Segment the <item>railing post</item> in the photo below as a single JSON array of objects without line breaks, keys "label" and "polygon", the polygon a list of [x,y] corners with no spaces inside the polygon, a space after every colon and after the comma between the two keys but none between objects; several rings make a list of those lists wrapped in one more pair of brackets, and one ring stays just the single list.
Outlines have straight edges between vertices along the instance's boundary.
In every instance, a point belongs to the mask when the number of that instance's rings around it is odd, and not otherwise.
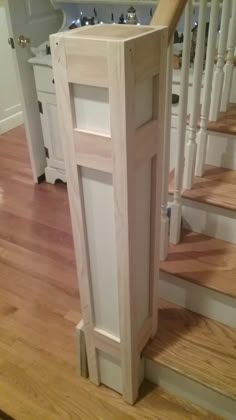
[{"label": "railing post", "polygon": [[221,101],[221,106],[220,110],[224,112],[227,111],[230,99],[230,96],[232,81],[234,65],[234,53],[236,42],[236,1],[234,0],[233,3],[233,8],[232,15],[230,21],[229,31],[228,44],[228,48],[227,59],[224,71],[224,82]]},{"label": "railing post", "polygon": [[224,0],[223,2],[222,11],[219,42],[217,60],[216,68],[214,74],[211,105],[210,108],[210,118],[209,116],[210,121],[216,121],[218,117],[220,109],[221,100],[223,84],[224,80],[224,70],[223,72],[225,57],[227,40],[228,32],[228,28],[230,16],[230,12],[231,0]]},{"label": "railing post", "polygon": [[170,155],[171,122],[172,100],[172,84],[173,50],[173,42],[170,42],[168,50],[167,65],[166,91],[165,106],[164,138],[163,155],[163,168],[162,183],[161,206],[161,227],[160,236],[161,240],[160,245],[160,260],[165,260],[167,256],[168,252],[169,232],[169,218],[167,214],[168,190],[169,173]]},{"label": "railing post", "polygon": [[184,174],[183,187],[185,189],[191,189],[193,182],[195,168],[197,145],[196,140],[197,126],[199,115],[201,89],[202,81],[203,61],[205,49],[205,42],[206,20],[206,12],[207,0],[200,0],[199,17],[199,21],[197,33],[197,38],[196,51],[194,63],[193,88],[192,89],[192,104],[190,114],[188,140],[186,147],[186,154]]},{"label": "railing post", "polygon": [[186,123],[188,99],[189,66],[190,62],[191,32],[192,6],[192,0],[189,0],[185,8],[184,29],[184,44],[182,64],[180,88],[180,97],[177,136],[176,142],[177,146],[176,155],[175,171],[174,186],[174,198],[171,209],[170,238],[170,242],[174,244],[178,243],[180,239],[181,221],[181,193],[183,178],[184,159],[184,155],[186,132]]},{"label": "railing post", "polygon": [[200,122],[200,129],[197,135],[197,143],[198,143],[196,164],[195,173],[196,176],[202,176],[204,171],[204,167],[206,155],[207,137],[208,139],[207,127],[209,116],[210,105],[212,88],[212,80],[214,64],[215,52],[216,38],[218,21],[219,11],[219,0],[214,0],[211,7],[209,33],[208,38],[206,60],[206,64],[204,81],[203,96],[201,109]]},{"label": "railing post", "polygon": [[95,25],[51,36],[52,57],[61,133],[63,144],[73,234],[80,292],[89,375],[90,379],[96,384],[102,383],[122,394],[125,400],[132,404],[138,397],[139,385],[143,378],[141,353],[149,338],[156,333],[157,325],[160,238],[161,186],[164,127],[164,110],[166,79],[167,28],[120,25]]}]

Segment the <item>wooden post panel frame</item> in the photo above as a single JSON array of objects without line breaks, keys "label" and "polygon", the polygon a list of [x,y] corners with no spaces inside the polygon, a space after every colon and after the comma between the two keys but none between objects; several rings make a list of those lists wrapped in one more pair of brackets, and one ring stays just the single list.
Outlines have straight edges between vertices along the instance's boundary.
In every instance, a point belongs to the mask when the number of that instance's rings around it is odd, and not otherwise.
[{"label": "wooden post panel frame", "polygon": [[64,152],[72,226],[75,248],[88,367],[90,380],[96,384],[103,383],[123,394],[124,399],[133,404],[137,398],[142,375],[141,351],[150,337],[156,333],[157,327],[158,301],[161,184],[166,75],[167,37],[167,27],[116,25],[97,25],[57,34],[51,36],[53,64],[61,134]]}]

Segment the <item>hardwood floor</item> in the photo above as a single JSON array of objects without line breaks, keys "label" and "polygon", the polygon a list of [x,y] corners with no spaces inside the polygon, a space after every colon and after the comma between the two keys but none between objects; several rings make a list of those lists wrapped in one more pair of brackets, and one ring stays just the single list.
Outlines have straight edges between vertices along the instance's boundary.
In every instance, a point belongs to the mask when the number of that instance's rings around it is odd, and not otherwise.
[{"label": "hardwood floor", "polygon": [[167,260],[161,262],[161,270],[167,273],[172,274],[189,281],[236,298],[236,245],[200,234],[186,231],[182,231],[181,242],[177,245],[170,245]]},{"label": "hardwood floor", "polygon": [[[194,177],[194,181],[193,186],[191,190],[182,190],[182,197],[187,198],[192,200],[217,206],[223,208],[235,211],[236,209],[236,171],[228,169],[206,165],[205,168],[204,175],[201,177]],[[170,173],[169,193],[173,195],[174,189],[174,172]]]},{"label": "hardwood floor", "polygon": [[151,384],[145,383],[139,400],[134,407],[127,405],[118,394],[104,387],[96,387],[87,380],[78,377],[76,372],[75,327],[80,318],[80,303],[75,268],[73,246],[66,189],[64,185],[33,184],[25,140],[24,128],[20,127],[0,137],[0,409],[18,420],[108,419],[161,419],[166,420],[216,418],[203,410],[195,407],[191,404],[171,396]]},{"label": "hardwood floor", "polygon": [[162,301],[161,300],[159,315],[159,330],[157,336],[146,346],[144,355],[149,358],[204,385],[233,400],[236,400],[236,330],[232,329],[221,324],[196,314],[178,306]]}]

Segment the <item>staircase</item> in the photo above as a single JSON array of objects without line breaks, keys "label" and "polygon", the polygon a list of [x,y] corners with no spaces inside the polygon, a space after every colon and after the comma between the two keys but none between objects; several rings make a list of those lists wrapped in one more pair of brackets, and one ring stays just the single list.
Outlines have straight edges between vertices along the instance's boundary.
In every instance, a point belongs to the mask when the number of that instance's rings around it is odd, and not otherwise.
[{"label": "staircase", "polygon": [[[230,103],[230,94],[236,87],[233,81],[234,63],[234,52],[236,44],[236,2],[225,0],[208,3],[204,0],[199,0],[199,32],[197,38],[196,53],[192,79],[190,83],[189,61],[190,45],[189,41],[192,11],[192,2],[188,0],[185,10],[185,38],[179,89],[180,101],[176,117],[177,123],[175,131],[166,130],[164,157],[165,165],[162,199],[160,288],[159,317],[158,332],[145,348],[145,377],[165,389],[227,419],[236,419],[236,103]],[[210,22],[206,53],[205,70],[203,66],[205,42],[204,34],[207,12]],[[167,88],[167,104],[172,92],[172,70],[169,65]],[[166,128],[173,117],[173,109],[169,106],[166,113]],[[216,35],[218,27],[220,21],[220,31],[218,47],[216,47]],[[174,169],[170,171],[169,163],[175,157]],[[170,223],[169,221],[167,207],[171,207]]]}]

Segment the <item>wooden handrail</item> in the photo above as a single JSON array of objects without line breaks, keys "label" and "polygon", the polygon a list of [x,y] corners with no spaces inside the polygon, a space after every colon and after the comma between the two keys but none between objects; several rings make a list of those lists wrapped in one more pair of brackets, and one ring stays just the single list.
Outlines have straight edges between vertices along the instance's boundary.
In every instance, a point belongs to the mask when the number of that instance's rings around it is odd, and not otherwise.
[{"label": "wooden handrail", "polygon": [[160,0],[151,21],[151,25],[155,25],[166,26],[168,27],[168,42],[169,44],[173,36],[178,22],[180,17],[181,17],[182,13],[187,2],[187,0]]}]

